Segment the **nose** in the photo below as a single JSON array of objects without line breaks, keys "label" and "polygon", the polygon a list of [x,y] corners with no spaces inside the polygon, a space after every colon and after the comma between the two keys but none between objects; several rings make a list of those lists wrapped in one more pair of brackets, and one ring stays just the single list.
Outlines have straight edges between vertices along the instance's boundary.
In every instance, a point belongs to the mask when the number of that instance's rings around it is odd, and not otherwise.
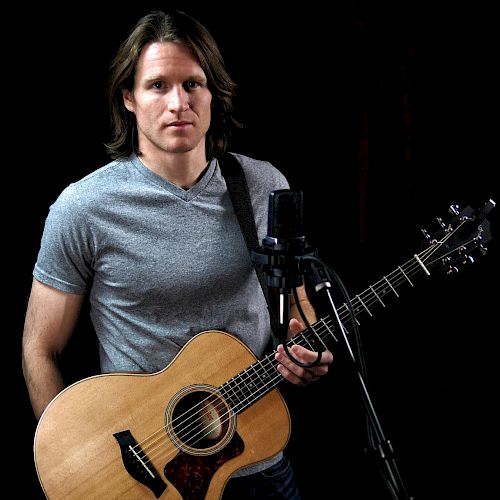
[{"label": "nose", "polygon": [[189,107],[189,95],[183,87],[184,86],[174,86],[168,94],[168,110],[172,112],[179,112],[186,111]]}]

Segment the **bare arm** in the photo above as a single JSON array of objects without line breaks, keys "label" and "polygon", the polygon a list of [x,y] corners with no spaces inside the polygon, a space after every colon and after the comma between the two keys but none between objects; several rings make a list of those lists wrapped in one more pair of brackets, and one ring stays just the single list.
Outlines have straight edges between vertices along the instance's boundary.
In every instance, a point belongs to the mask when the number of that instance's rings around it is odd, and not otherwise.
[{"label": "bare arm", "polygon": [[63,379],[58,366],[58,358],[66,345],[75,327],[83,302],[84,296],[66,293],[47,286],[34,279],[28,304],[24,326],[22,348],[22,368],[35,416],[38,420],[48,404],[64,387]]},{"label": "bare arm", "polygon": [[[307,296],[305,286],[297,287],[297,296],[299,300],[301,309],[302,309],[310,325],[316,321],[316,315],[314,309]],[[290,318],[298,320],[302,327],[298,330],[293,328],[290,329],[289,337],[290,337],[300,332],[305,327],[304,322],[296,303],[294,295],[292,293],[290,301]]]}]

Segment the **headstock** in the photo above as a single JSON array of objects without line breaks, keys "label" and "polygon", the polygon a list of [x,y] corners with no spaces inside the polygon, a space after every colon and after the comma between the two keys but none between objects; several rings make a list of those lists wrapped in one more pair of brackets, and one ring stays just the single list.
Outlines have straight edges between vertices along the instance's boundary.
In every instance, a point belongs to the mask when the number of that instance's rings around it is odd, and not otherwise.
[{"label": "headstock", "polygon": [[492,239],[490,228],[490,221],[486,218],[495,206],[495,202],[490,199],[482,207],[474,209],[468,206],[461,210],[455,205],[450,206],[449,210],[450,214],[449,220],[445,221],[440,218],[436,219],[438,228],[432,233],[422,229],[426,242],[426,248],[421,252],[417,256],[425,267],[429,268],[435,265],[440,265],[449,273],[458,271],[460,266],[474,262],[477,255],[483,255],[487,253],[486,243]]}]

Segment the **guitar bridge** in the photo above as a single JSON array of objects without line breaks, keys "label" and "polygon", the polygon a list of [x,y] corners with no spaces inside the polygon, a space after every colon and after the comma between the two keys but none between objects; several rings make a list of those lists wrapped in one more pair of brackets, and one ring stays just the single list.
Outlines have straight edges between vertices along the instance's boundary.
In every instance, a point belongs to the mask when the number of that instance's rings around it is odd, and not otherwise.
[{"label": "guitar bridge", "polygon": [[165,490],[167,486],[153,466],[130,432],[129,430],[115,433],[113,435],[117,440],[120,447],[123,463],[126,470],[134,479],[148,487],[152,491],[156,498],[159,498]]}]

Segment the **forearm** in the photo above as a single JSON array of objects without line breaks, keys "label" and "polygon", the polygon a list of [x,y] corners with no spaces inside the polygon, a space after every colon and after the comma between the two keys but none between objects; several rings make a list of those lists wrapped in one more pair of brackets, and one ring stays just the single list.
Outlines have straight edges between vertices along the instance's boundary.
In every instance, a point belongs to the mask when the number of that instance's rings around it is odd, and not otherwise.
[{"label": "forearm", "polygon": [[[316,321],[316,314],[313,306],[310,302],[305,291],[305,289],[303,286],[297,289],[297,296],[300,307],[310,325]],[[301,324],[305,323],[296,301],[296,298],[292,295],[290,303],[290,319],[294,318],[298,320]]]},{"label": "forearm", "polygon": [[64,387],[63,378],[54,358],[46,355],[34,352],[23,352],[23,371],[33,411],[37,420],[38,420],[45,409],[50,402]]},{"label": "forearm", "polygon": [[49,287],[33,279],[32,288],[28,305],[23,333],[22,354],[22,364],[23,372],[35,416],[39,418],[48,404],[64,387],[63,378],[59,369],[57,362],[72,332],[78,316],[84,296],[65,293]]},{"label": "forearm", "polygon": [[[300,306],[302,310],[306,317],[307,321],[311,324],[316,321],[316,316],[315,311],[311,303],[306,299],[301,299],[300,302]],[[298,320],[302,323],[304,323],[304,320],[299,310],[298,306],[294,303],[295,304],[291,304],[290,313],[290,317]]]}]

